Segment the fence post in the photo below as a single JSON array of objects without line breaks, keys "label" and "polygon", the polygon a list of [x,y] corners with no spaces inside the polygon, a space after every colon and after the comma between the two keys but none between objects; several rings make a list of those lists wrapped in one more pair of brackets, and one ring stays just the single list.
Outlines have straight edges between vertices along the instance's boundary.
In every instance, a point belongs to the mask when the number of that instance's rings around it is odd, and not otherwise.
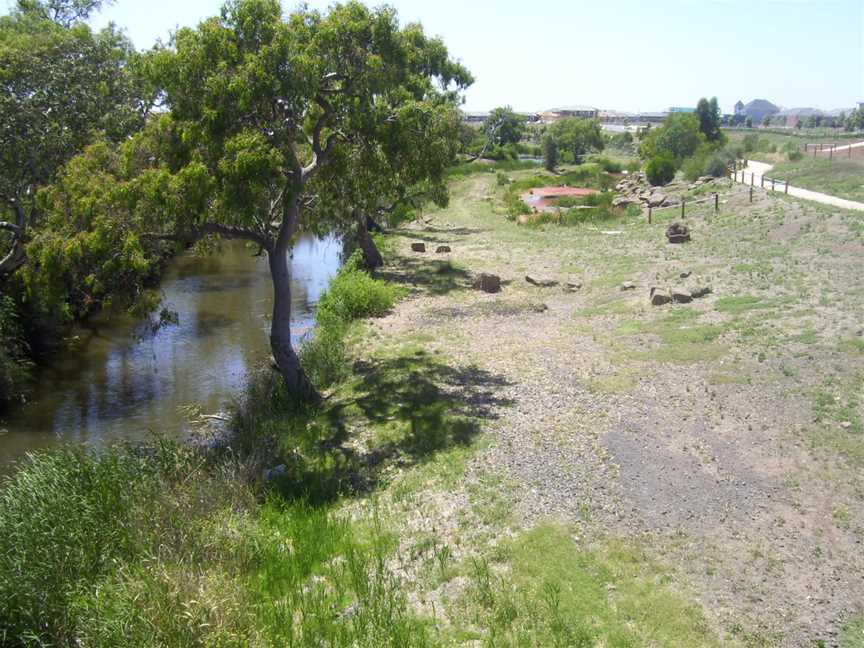
[{"label": "fence post", "polygon": [[751,173],[751,188],[755,183],[755,174]]},{"label": "fence post", "polygon": [[807,152],[808,150],[808,145],[806,142],[804,145],[804,151]]},{"label": "fence post", "polygon": [[715,192],[714,195],[714,201],[715,213],[719,211],[719,194]]},{"label": "fence post", "polygon": [[832,145],[829,151],[829,160],[833,160],[834,145]]},{"label": "fence post", "polygon": [[648,224],[652,224],[652,208],[653,207],[649,206],[648,213]]},{"label": "fence post", "polygon": [[752,185],[751,186],[749,192],[749,202],[752,203],[753,201],[754,189]]},{"label": "fence post", "polygon": [[685,215],[685,205],[686,201],[683,199],[682,198],[681,209],[681,218],[683,219]]},{"label": "fence post", "polygon": [[764,188],[765,179],[764,175],[762,176],[760,176],[761,184],[761,188],[765,189]]},{"label": "fence post", "polygon": [[785,189],[784,193],[787,194],[788,194],[789,185],[788,178],[785,182]]}]

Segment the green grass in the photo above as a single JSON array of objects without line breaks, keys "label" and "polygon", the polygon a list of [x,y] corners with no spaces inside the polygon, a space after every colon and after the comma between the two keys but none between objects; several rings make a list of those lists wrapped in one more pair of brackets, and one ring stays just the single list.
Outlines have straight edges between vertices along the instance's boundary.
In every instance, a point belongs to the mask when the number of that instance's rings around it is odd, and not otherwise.
[{"label": "green grass", "polygon": [[498,564],[476,558],[466,569],[472,585],[460,604],[460,612],[472,620],[475,632],[463,634],[463,639],[478,638],[483,645],[505,648],[512,646],[608,647],[641,646],[721,646],[699,607],[691,603],[675,584],[674,575],[660,567],[640,549],[613,540],[585,547],[580,545],[565,528],[552,524],[544,524],[520,535],[505,547]]},{"label": "green grass", "polygon": [[834,160],[829,160],[824,154],[817,157],[807,156],[796,162],[781,162],[770,172],[770,176],[789,181],[791,185],[855,201],[864,201],[864,156],[860,152],[848,159],[840,152]]},{"label": "green grass", "polygon": [[671,310],[668,314],[653,320],[635,320],[623,323],[618,329],[618,334],[626,338],[645,335],[657,336],[661,344],[658,348],[647,351],[630,351],[622,352],[623,359],[652,360],[661,362],[682,363],[690,363],[716,359],[726,353],[726,347],[716,343],[717,338],[726,331],[726,327],[718,325],[697,323],[699,312],[691,308],[679,307]]},{"label": "green grass", "polygon": [[864,648],[864,617],[860,617],[845,625],[841,631],[840,640],[840,648]]}]

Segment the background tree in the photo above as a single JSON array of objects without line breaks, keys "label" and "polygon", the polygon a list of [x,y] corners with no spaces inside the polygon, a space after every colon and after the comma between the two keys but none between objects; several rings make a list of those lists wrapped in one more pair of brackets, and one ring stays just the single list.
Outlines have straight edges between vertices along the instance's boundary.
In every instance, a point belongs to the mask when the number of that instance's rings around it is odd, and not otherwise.
[{"label": "background tree", "polygon": [[41,220],[36,198],[38,188],[50,183],[60,167],[92,140],[95,131],[103,131],[108,139],[120,140],[141,127],[149,103],[142,96],[141,87],[128,68],[135,55],[128,40],[111,27],[95,34],[85,24],[74,23],[102,3],[70,0],[66,2],[21,2],[12,15],[0,17],[0,129],[0,245],[0,278],[10,275],[26,262],[26,242]]},{"label": "background tree", "polygon": [[695,113],[699,121],[699,126],[700,130],[709,142],[719,141],[723,136],[720,129],[721,115],[717,98],[713,97],[710,101],[706,98],[702,98],[698,101]]},{"label": "background tree", "polygon": [[549,133],[545,133],[542,138],[542,147],[544,163],[544,167],[550,172],[554,172],[558,164],[558,146],[554,137]]},{"label": "background tree", "polygon": [[753,126],[753,122],[752,117],[748,116],[747,116],[744,122],[746,128],[752,128]]},{"label": "background tree", "polygon": [[511,144],[518,144],[524,136],[526,128],[524,119],[514,112],[511,106],[497,108],[491,111],[484,124],[484,133],[492,146],[503,146]]},{"label": "background tree", "polygon": [[705,135],[701,132],[699,119],[695,114],[673,113],[666,118],[662,127],[653,129],[644,137],[640,146],[640,155],[645,159],[650,159],[660,155],[666,155],[675,161],[676,166],[679,166],[684,159],[693,155],[706,140]]},{"label": "background tree", "polygon": [[605,140],[598,120],[594,120],[570,117],[560,119],[549,126],[546,133],[555,143],[557,151],[566,155],[565,161],[576,163],[581,163],[583,155],[591,151],[602,151],[605,146]]},{"label": "background tree", "polygon": [[392,8],[369,9],[357,2],[334,6],[326,15],[303,7],[283,20],[279,0],[237,0],[226,4],[220,16],[203,21],[196,29],[181,29],[171,47],[155,53],[150,64],[155,80],[164,93],[176,139],[175,164],[167,168],[172,180],[187,185],[176,206],[168,196],[163,207],[161,226],[152,236],[189,243],[211,235],[252,241],[267,254],[275,294],[270,338],[273,356],[290,393],[312,397],[314,393],[289,339],[291,306],[288,254],[298,232],[353,227],[357,213],[374,213],[382,195],[394,195],[399,187],[428,182],[445,194],[446,170],[458,149],[458,92],[473,81],[466,69],[449,59],[442,41],[426,37],[418,24],[400,27]]}]

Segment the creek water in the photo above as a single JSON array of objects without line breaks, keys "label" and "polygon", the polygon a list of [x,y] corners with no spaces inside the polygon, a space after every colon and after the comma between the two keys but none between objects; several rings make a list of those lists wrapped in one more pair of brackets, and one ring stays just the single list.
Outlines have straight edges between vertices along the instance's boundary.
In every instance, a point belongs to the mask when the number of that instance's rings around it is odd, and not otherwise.
[{"label": "creek water", "polygon": [[[208,257],[185,254],[172,261],[162,281],[163,307],[177,313],[177,322],[158,327],[125,316],[99,320],[73,330],[68,347],[37,372],[34,391],[28,403],[0,418],[0,469],[32,450],[65,443],[83,443],[94,447],[121,440],[140,441],[158,435],[181,437],[187,425],[189,406],[196,406],[208,413],[219,411],[242,390],[249,371],[268,359],[272,289],[266,257],[256,257],[248,247],[232,241]],[[342,245],[336,237],[317,238],[309,236],[299,239],[292,252],[292,334],[295,342],[313,327],[316,302],[342,264]]]}]

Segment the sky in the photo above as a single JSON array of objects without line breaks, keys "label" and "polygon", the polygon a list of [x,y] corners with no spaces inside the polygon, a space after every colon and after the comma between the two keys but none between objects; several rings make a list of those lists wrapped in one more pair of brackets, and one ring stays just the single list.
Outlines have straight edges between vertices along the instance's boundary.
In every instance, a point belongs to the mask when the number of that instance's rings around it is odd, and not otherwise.
[{"label": "sky", "polygon": [[[466,93],[465,110],[482,111],[506,104],[527,112],[574,104],[629,111],[658,111],[673,106],[694,106],[700,96],[717,96],[723,111],[730,112],[735,101],[765,98],[783,107],[847,108],[864,99],[864,0],[548,0],[541,2],[506,0],[391,0],[403,22],[421,22],[428,33],[442,37],[452,56],[463,61],[477,81]],[[90,21],[96,28],[112,21],[124,28],[138,49],[150,48],[158,37],[166,41],[177,26],[194,26],[203,18],[217,14],[223,0],[118,0]],[[324,10],[332,0],[309,0],[309,6]],[[287,11],[298,5],[292,0],[282,0]]]}]

